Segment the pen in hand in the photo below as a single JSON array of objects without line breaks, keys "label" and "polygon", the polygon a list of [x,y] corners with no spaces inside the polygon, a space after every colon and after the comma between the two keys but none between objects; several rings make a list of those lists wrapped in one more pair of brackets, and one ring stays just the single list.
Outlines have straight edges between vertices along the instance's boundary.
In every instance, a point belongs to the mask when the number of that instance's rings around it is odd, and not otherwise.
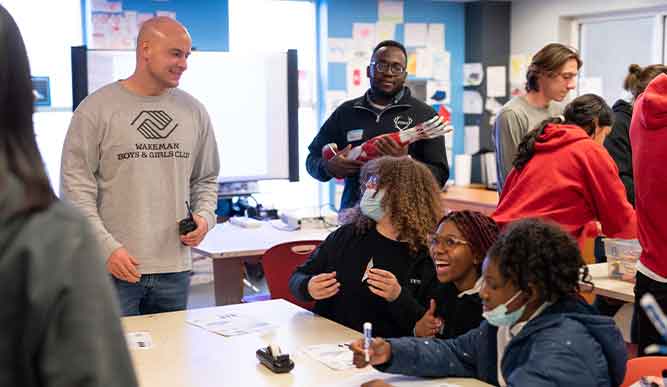
[{"label": "pen in hand", "polygon": [[372,335],[372,325],[370,322],[366,322],[363,324],[364,344],[364,348],[365,360],[366,362],[370,362],[370,358],[369,351],[371,345]]}]

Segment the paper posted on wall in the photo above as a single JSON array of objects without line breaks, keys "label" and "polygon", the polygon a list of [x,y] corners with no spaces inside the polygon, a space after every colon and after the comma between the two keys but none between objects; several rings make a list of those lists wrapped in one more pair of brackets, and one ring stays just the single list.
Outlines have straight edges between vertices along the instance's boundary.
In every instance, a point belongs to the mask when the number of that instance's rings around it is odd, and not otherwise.
[{"label": "paper posted on wall", "polygon": [[200,317],[187,320],[189,324],[200,327],[209,331],[215,333],[225,336],[232,336],[262,332],[274,328],[274,325],[264,321],[261,321],[253,317],[232,312],[230,313],[219,313],[204,315]]}]

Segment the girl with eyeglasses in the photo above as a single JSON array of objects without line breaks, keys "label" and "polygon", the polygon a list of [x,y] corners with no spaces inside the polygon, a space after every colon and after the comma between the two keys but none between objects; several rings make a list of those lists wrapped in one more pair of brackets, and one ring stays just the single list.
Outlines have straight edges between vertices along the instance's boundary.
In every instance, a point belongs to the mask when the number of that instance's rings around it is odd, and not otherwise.
[{"label": "girl with eyeglasses", "polygon": [[346,214],[343,225],[328,236],[305,262],[295,270],[289,281],[290,289],[297,298],[306,301],[316,300],[313,312],[361,332],[364,321],[373,323],[373,333],[389,337],[411,336],[416,323],[424,314],[438,284],[433,263],[428,254],[428,233],[434,229],[442,213],[438,186],[427,166],[408,157],[383,157],[366,163],[361,172],[364,188],[360,203]]},{"label": "girl with eyeglasses", "polygon": [[450,212],[440,220],[435,233],[429,235],[429,249],[436,271],[436,275],[441,285],[435,298],[430,301],[429,309],[415,326],[415,336],[436,336],[442,338],[452,338],[478,327],[482,320],[482,305],[479,293],[481,286],[481,265],[488,249],[496,240],[498,233],[498,227],[492,219],[479,212],[466,210]]},{"label": "girl with eyeglasses", "polygon": [[[483,264],[483,283],[480,294],[483,304],[485,321],[478,328],[456,338],[447,340],[414,338],[385,339],[373,338],[369,351],[370,363],[382,372],[425,377],[472,377],[493,385],[529,387],[552,386],[587,386],[608,387],[620,385],[625,375],[627,355],[622,335],[611,317],[597,315],[596,310],[578,296],[580,282],[586,282],[588,271],[574,240],[558,226],[535,219],[527,219],[512,224],[502,233],[488,252]],[[351,344],[355,365],[360,368],[366,365],[362,339]],[[386,386],[385,381],[371,381],[363,386]]]}]

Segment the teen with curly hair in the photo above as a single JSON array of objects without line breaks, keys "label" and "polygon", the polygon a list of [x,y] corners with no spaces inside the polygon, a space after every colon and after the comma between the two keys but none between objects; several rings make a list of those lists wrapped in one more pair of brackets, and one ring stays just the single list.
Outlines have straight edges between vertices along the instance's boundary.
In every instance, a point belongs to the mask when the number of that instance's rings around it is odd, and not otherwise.
[{"label": "teen with curly hair", "polygon": [[582,244],[585,238],[598,235],[596,221],[600,223],[603,233],[608,237],[636,238],[636,219],[634,210],[627,200],[624,187],[620,179],[616,165],[602,144],[613,122],[613,112],[602,98],[593,94],[586,94],[576,98],[565,107],[564,118],[554,118],[544,121],[540,127],[528,133],[520,143],[514,166],[506,181],[497,208],[491,216],[501,228],[514,221],[530,217],[547,218],[559,224]]},{"label": "teen with curly hair", "polygon": [[371,171],[368,175],[361,201],[348,216],[345,224],[328,236],[304,264],[298,267],[292,275],[289,282],[290,289],[297,298],[307,301],[316,300],[314,312],[361,332],[362,324],[367,321],[373,323],[374,332],[389,337],[411,335],[416,322],[424,315],[428,301],[432,296],[437,283],[433,264],[428,254],[428,233],[433,230],[442,212],[438,187],[429,169],[422,164],[408,157],[382,157],[365,165],[363,169]]},{"label": "teen with curly hair", "polygon": [[[581,300],[578,295],[580,281],[585,281],[587,269],[574,240],[557,226],[534,219],[528,219],[510,225],[491,248],[483,265],[484,283],[480,292],[486,321],[480,327],[454,339],[447,340],[410,338],[390,339],[373,339],[370,351],[370,363],[383,372],[429,377],[473,377],[494,385],[507,386],[617,386],[622,382],[625,374],[627,355],[621,334],[611,318],[597,315],[593,307]],[[359,367],[365,366],[363,339],[352,343],[355,364]],[[372,382],[368,386],[383,386],[383,382]]]},{"label": "teen with curly hair", "polygon": [[497,238],[499,230],[494,220],[479,212],[464,210],[450,212],[439,221],[436,232],[430,235],[430,253],[436,269],[436,275],[441,285],[434,299],[432,299],[428,310],[415,326],[415,337],[436,336],[442,338],[452,338],[478,327],[482,320],[482,305],[479,293],[481,286],[481,266],[487,251]]}]

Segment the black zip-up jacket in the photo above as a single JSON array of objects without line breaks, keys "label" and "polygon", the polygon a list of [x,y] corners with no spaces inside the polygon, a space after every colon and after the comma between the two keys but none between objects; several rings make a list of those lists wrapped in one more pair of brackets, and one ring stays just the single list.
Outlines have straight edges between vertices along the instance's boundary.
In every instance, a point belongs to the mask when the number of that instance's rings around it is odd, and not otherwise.
[{"label": "black zip-up jacket", "polygon": [[613,105],[614,121],[611,132],[604,141],[604,145],[618,167],[620,177],[625,187],[628,201],[634,206],[634,186],[632,160],[632,153],[629,135],[629,128],[632,116],[632,112],[633,108],[631,104],[623,100],[619,100]]},{"label": "black zip-up jacket", "polygon": [[[322,242],[305,263],[296,268],[289,281],[290,291],[299,299],[305,301],[313,301],[308,291],[308,282],[314,275],[336,271],[336,278],[340,284],[340,290],[336,295],[316,302],[314,312],[322,316],[361,332],[364,322],[371,322],[373,326],[373,336],[384,337],[396,337],[412,335],[415,324],[425,313],[430,299],[436,297],[440,285],[437,280],[433,264],[426,250],[414,256],[409,255],[406,243],[388,240],[380,235],[374,228],[362,234],[353,223],[342,226],[331,234]],[[361,282],[371,256],[374,262],[374,267],[393,272],[402,288],[398,299],[390,302],[370,292],[367,282]],[[378,246],[390,246],[390,249],[378,249]]]},{"label": "black zip-up jacket", "polygon": [[[322,147],[330,143],[336,143],[339,149],[343,149],[349,144],[356,146],[373,137],[387,133],[395,132],[412,127],[435,116],[436,112],[428,105],[412,97],[408,88],[404,88],[402,92],[397,95],[392,103],[381,112],[371,106],[368,100],[368,92],[362,97],[347,101],[337,108],[327,120],[309,146],[309,154],[306,161],[306,166],[310,175],[323,182],[330,180],[332,177],[325,168],[326,161],[321,158]],[[449,177],[449,172],[443,136],[432,139],[417,141],[409,146],[408,153],[415,159],[426,164],[432,172],[440,186],[443,186]],[[345,185],[340,208],[342,209],[354,206],[359,199],[359,173],[345,178]]]}]

